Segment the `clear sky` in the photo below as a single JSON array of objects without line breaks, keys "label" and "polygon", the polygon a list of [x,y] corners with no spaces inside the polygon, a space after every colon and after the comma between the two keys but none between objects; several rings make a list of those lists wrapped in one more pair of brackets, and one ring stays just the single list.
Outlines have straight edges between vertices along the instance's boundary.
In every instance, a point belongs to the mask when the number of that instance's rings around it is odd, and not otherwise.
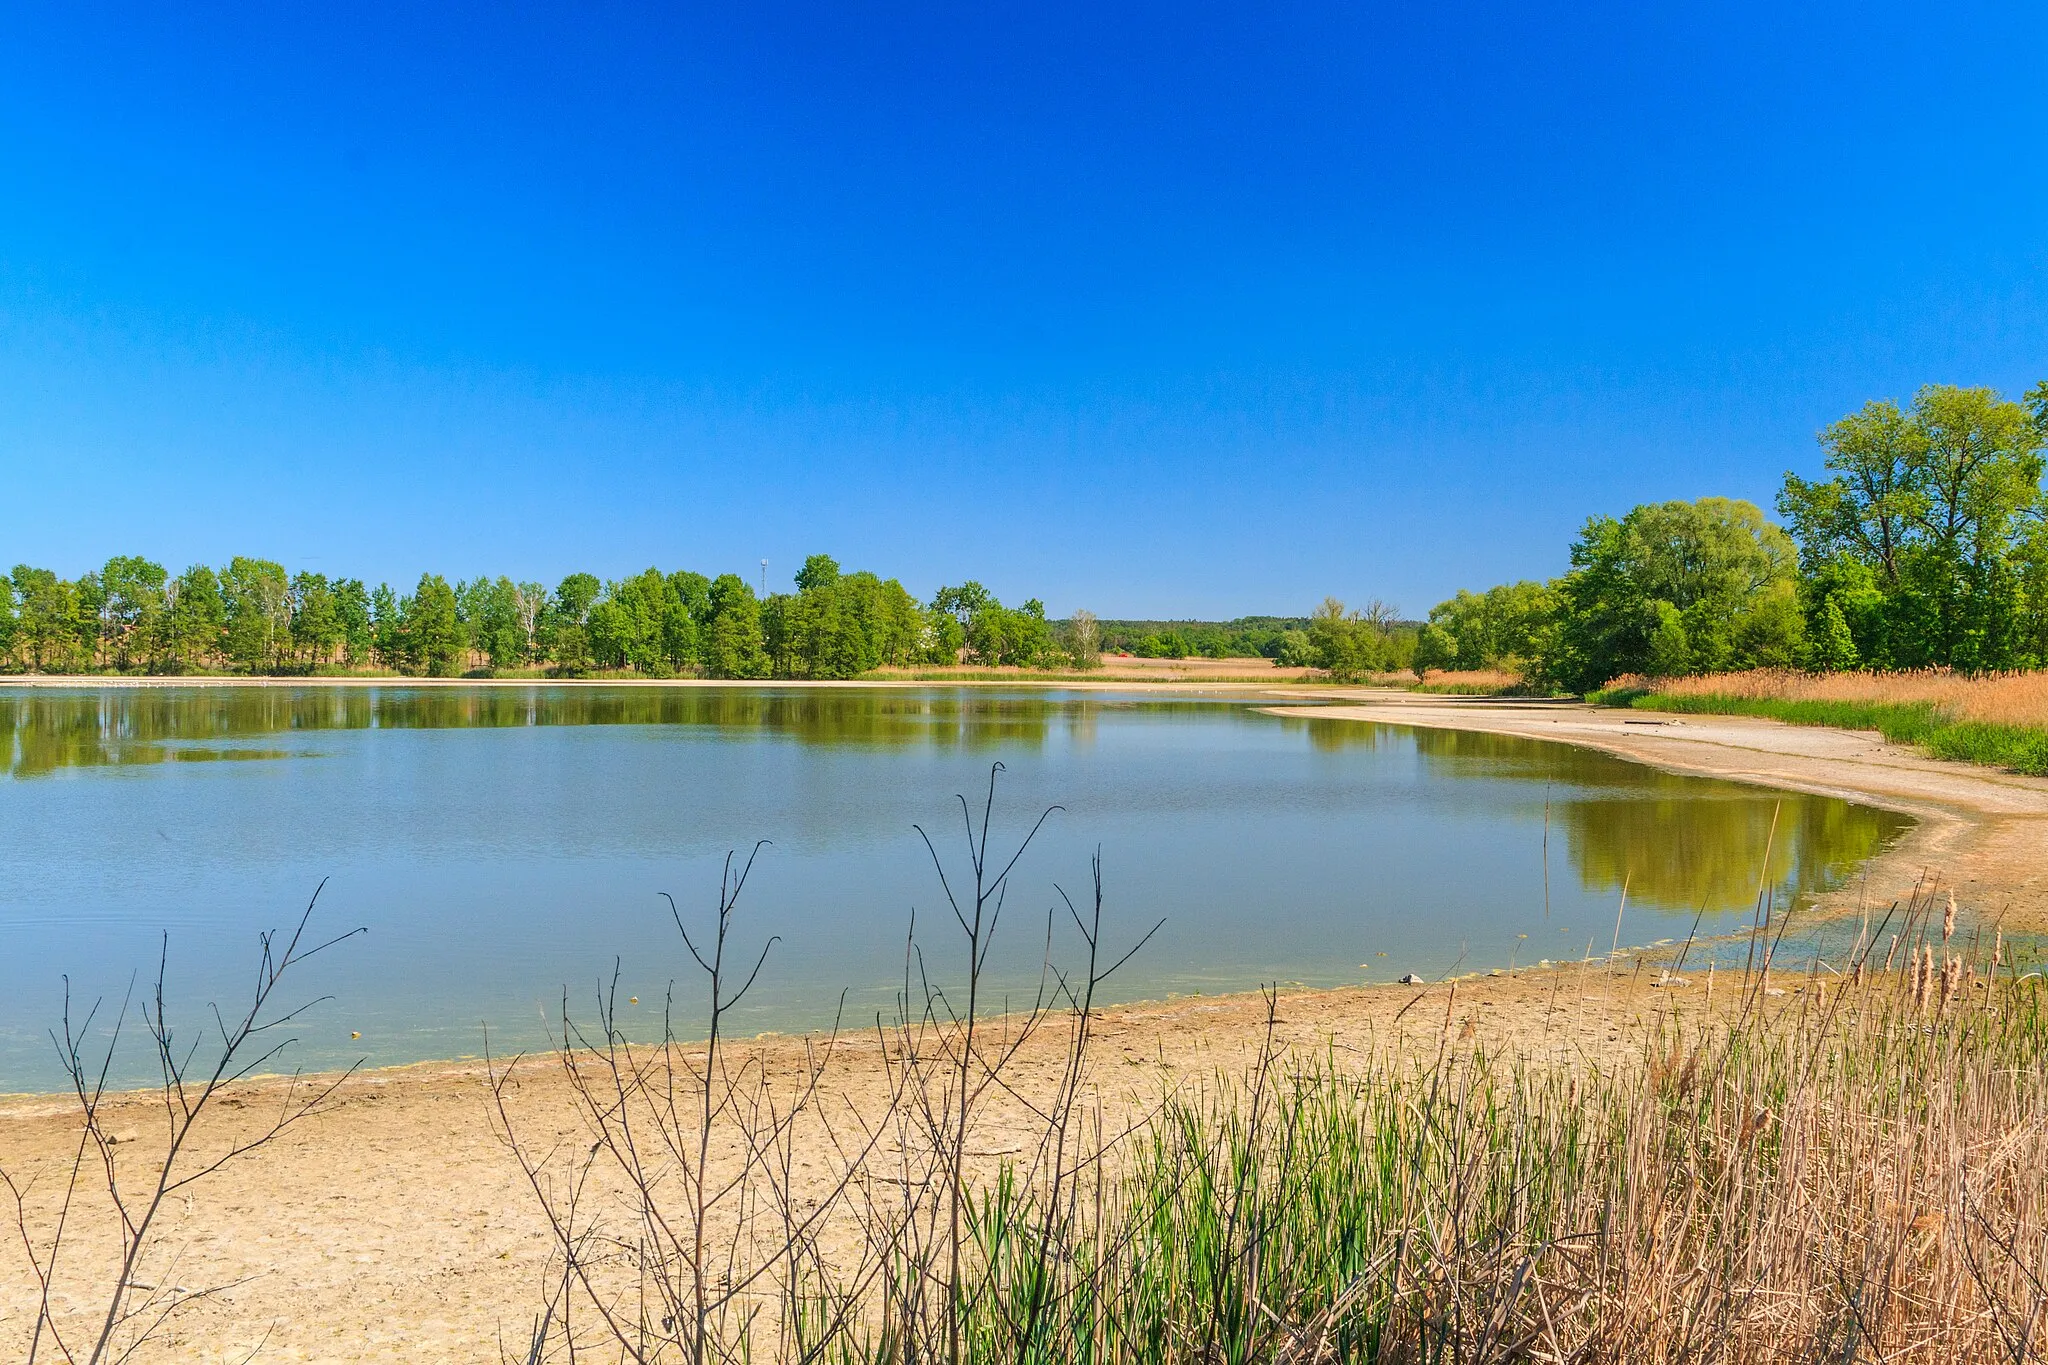
[{"label": "clear sky", "polygon": [[2019,390],[2048,372],[2048,6],[2031,5],[1071,5],[264,5],[245,8],[8,6],[0,56],[0,556],[76,573],[131,551],[180,567],[242,553],[403,585],[421,573],[616,576],[651,564],[787,576],[813,550],[900,577],[917,594],[968,576],[1061,613],[1204,616],[1303,611],[1325,594],[1387,597],[1415,615],[1455,588],[1558,572],[1578,522],[1644,500],[1729,493],[1768,505],[1784,468],[1815,466],[1815,429],[1864,401],[1939,380]]}]

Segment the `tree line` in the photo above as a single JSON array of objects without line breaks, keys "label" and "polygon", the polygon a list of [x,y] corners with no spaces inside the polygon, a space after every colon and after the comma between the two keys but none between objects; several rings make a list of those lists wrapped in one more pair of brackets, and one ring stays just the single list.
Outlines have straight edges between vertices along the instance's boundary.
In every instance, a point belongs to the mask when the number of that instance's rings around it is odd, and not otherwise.
[{"label": "tree line", "polygon": [[1984,387],[1926,386],[1908,404],[1874,401],[1821,431],[1822,473],[1813,479],[1787,471],[1776,503],[1782,526],[1749,502],[1716,497],[1642,505],[1622,516],[1589,518],[1571,547],[1569,571],[1550,582],[1525,581],[1457,595],[1433,609],[1416,642],[1415,669],[1511,669],[1541,687],[1584,693],[1623,675],[1674,676],[1760,667],[1793,667],[1816,671],[1942,667],[1971,672],[2048,667],[2048,494],[2043,487],[2044,450],[2048,450],[2048,381],[2014,401]]},{"label": "tree line", "polygon": [[197,564],[174,576],[148,558],[121,555],[74,580],[24,564],[0,580],[0,661],[17,670],[43,672],[313,674],[369,670],[438,677],[531,670],[570,676],[626,672],[647,677],[847,678],[881,667],[926,664],[1090,668],[1099,662],[1099,645],[1088,613],[1054,624],[1036,599],[1008,608],[977,581],[942,588],[922,605],[895,579],[842,570],[832,556],[812,555],[796,576],[796,591],[759,596],[742,576],[653,569],[608,583],[588,573],[572,573],[554,587],[502,577],[456,581],[424,573],[410,593],[310,572],[291,573],[274,561],[237,557],[220,569]]},{"label": "tree line", "polygon": [[1287,644],[1289,632],[1302,633],[1310,623],[1306,617],[1247,616],[1228,621],[1111,619],[1099,621],[1102,650],[1144,658],[1238,658],[1261,657],[1277,659]]}]

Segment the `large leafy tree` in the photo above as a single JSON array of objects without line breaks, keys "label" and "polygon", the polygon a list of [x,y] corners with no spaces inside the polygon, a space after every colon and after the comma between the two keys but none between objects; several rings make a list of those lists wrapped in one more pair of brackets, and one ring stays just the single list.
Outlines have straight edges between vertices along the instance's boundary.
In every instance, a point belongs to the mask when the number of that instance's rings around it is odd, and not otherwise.
[{"label": "large leafy tree", "polygon": [[1482,593],[1463,591],[1432,609],[1418,642],[1415,663],[1417,668],[1521,670],[1537,656],[1556,609],[1556,595],[1548,585],[1530,581],[1495,586]]},{"label": "large leafy tree", "polygon": [[339,632],[344,662],[352,667],[359,667],[371,661],[375,654],[376,642],[373,596],[360,579],[345,579],[333,586],[335,621]]},{"label": "large leafy tree", "polygon": [[236,556],[220,577],[226,617],[225,652],[231,664],[251,673],[274,670],[289,642],[290,606],[289,580],[283,567],[274,562]]},{"label": "large leafy tree", "polygon": [[162,566],[139,556],[119,556],[109,560],[98,575],[99,657],[123,671],[155,662],[161,646],[160,631],[166,604],[167,573]]},{"label": "large leafy tree", "polygon": [[292,577],[290,594],[292,606],[291,633],[294,653],[300,665],[309,669],[334,663],[342,642],[342,626],[332,585],[323,574],[302,572]]},{"label": "large leafy tree", "polygon": [[1791,539],[1750,503],[1723,498],[1641,505],[1621,518],[1590,518],[1571,550],[1572,569],[1557,583],[1554,620],[1542,637],[1534,671],[1543,680],[1573,691],[1589,691],[1622,674],[1666,675],[1796,663],[1804,634],[1797,606],[1796,555]]},{"label": "large leafy tree", "polygon": [[519,666],[527,658],[527,633],[521,622],[519,588],[503,575],[493,580],[482,576],[457,585],[455,589],[459,613],[471,644],[486,655],[493,667],[507,668]]},{"label": "large leafy tree", "polygon": [[461,674],[466,645],[463,637],[454,590],[441,575],[423,574],[413,594],[400,605],[404,643],[404,656],[411,671],[435,677],[449,677]]},{"label": "large leafy tree", "polygon": [[165,643],[166,667],[181,671],[211,666],[222,652],[226,620],[225,601],[219,578],[209,566],[193,565],[167,587],[168,604],[165,621]]},{"label": "large leafy tree", "polygon": [[17,654],[26,668],[37,671],[58,671],[80,665],[76,628],[77,594],[74,585],[59,578],[53,571],[18,564],[12,572],[12,587],[17,600],[15,633]]},{"label": "large leafy tree", "polygon": [[629,668],[651,676],[670,676],[695,662],[698,656],[698,624],[686,593],[694,586],[685,575],[664,576],[658,569],[650,568],[627,579],[607,585],[601,597],[590,609],[587,625],[591,657],[600,668]]},{"label": "large leafy tree", "polygon": [[795,583],[800,593],[828,589],[837,583],[841,576],[841,566],[831,555],[815,554],[807,557],[803,565],[795,576]]},{"label": "large leafy tree", "polygon": [[1991,389],[1928,385],[1903,411],[1895,402],[1873,402],[1821,432],[1828,478],[1810,481],[1788,472],[1778,502],[1798,541],[1807,581],[1803,604],[1815,639],[1830,636],[1836,615],[1847,625],[1856,659],[1890,668],[1938,665],[1977,669],[2041,662],[2039,618],[2048,605],[2035,586],[2042,512],[2042,447],[2048,431],[2048,385],[2031,391],[2025,404],[2004,400]]},{"label": "large leafy tree", "polygon": [[1405,661],[1394,630],[1398,609],[1374,597],[1363,608],[1349,609],[1336,597],[1326,597],[1311,615],[1306,642],[1306,659],[1338,682],[1353,682],[1373,673],[1404,666]]},{"label": "large leafy tree", "polygon": [[977,614],[1000,606],[993,594],[977,581],[969,580],[957,586],[942,586],[934,595],[929,607],[934,638],[929,641],[932,662],[954,663],[968,647],[968,635]]},{"label": "large leafy tree", "polygon": [[926,613],[917,653],[928,661],[950,663],[959,659],[983,665],[1038,667],[1059,663],[1065,655],[1040,602],[1033,598],[1017,608],[1006,608],[985,586],[970,580],[958,586],[941,587],[935,595]]},{"label": "large leafy tree", "polygon": [[883,580],[870,572],[843,573],[829,556],[812,556],[797,576],[799,593],[774,595],[763,608],[764,643],[776,676],[804,678],[849,678],[881,666],[911,663],[918,655],[923,622],[916,602],[896,579]]},{"label": "large leafy tree", "polygon": [[602,593],[602,584],[595,576],[580,572],[567,575],[557,587],[547,612],[543,629],[547,649],[559,667],[570,672],[577,672],[590,666],[590,655],[587,628],[590,611]]},{"label": "large leafy tree", "polygon": [[403,668],[405,647],[403,614],[398,594],[386,583],[381,583],[370,595],[374,655],[378,664],[385,668]]},{"label": "large leafy tree", "polygon": [[706,670],[712,677],[739,679],[766,677],[770,669],[763,638],[760,604],[751,586],[738,575],[727,573],[715,579],[709,587],[703,657]]}]

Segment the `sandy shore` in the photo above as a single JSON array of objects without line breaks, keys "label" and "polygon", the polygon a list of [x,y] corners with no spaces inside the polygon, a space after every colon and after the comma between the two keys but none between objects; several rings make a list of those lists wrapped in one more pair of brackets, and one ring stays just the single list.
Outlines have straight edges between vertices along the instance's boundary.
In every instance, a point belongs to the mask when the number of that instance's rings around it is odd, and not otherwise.
[{"label": "sandy shore", "polygon": [[[522,1340],[549,1247],[539,1209],[492,1125],[484,1074],[476,1064],[440,1063],[367,1074],[351,1080],[334,1109],[174,1207],[165,1245],[177,1248],[176,1282],[187,1287],[237,1285],[194,1310],[142,1360],[241,1360],[261,1341],[261,1359],[344,1361],[488,1361]],[[1932,871],[1973,908],[2016,927],[2048,927],[2048,782],[1922,758],[1864,735],[1715,716],[1660,719],[1570,705],[1484,701],[1316,688],[1260,690],[1272,702],[1337,702],[1319,714],[1365,721],[1468,729],[1577,743],[1669,769],[1863,800],[1916,816],[1916,830],[1871,866],[1870,897],[1889,899]],[[1703,991],[1654,989],[1642,977],[1574,965],[1417,990],[1382,986],[1284,996],[1279,1034],[1290,1045],[1343,1052],[1402,1040],[1431,1054],[1448,1032],[1485,1047],[1568,1067],[1629,1065],[1646,1029],[1668,1012],[1707,1009]],[[1095,1079],[1109,1104],[1154,1102],[1164,1089],[1241,1068],[1261,1033],[1263,1002],[1246,996],[1125,1007],[1104,1016]],[[29,1231],[45,1231],[79,1130],[67,1106],[53,1097],[0,1101],[0,1161],[15,1178],[35,1178]],[[567,1091],[558,1073],[531,1063],[511,1099],[521,1129],[544,1141],[573,1133]],[[868,1038],[853,1042],[830,1083],[833,1102],[861,1108],[881,1094],[878,1048]],[[31,1293],[17,1244],[0,1253],[0,1356],[14,1358]],[[108,1128],[139,1140],[150,1134],[152,1098],[130,1095],[113,1104]],[[264,1081],[222,1116],[230,1128],[255,1122],[277,1083]],[[1049,1052],[1022,1058],[1026,1081],[1048,1077],[1057,1059]],[[794,1057],[797,1041],[769,1039],[759,1046]],[[80,1320],[92,1310],[84,1298],[63,1306]]]},{"label": "sandy shore", "polygon": [[[177,1251],[174,1280],[180,1287],[237,1286],[193,1309],[139,1360],[241,1361],[261,1342],[260,1360],[440,1362],[498,1360],[500,1342],[517,1346],[536,1307],[550,1245],[537,1202],[494,1127],[485,1068],[475,1063],[436,1063],[363,1074],[349,1082],[335,1107],[172,1208],[164,1245]],[[1282,997],[1277,1034],[1283,1045],[1346,1056],[1400,1042],[1412,1054],[1431,1059],[1447,1039],[1575,1068],[1628,1066],[1660,1013],[1707,1009],[1703,990],[1650,989],[1648,974],[1575,965],[1444,985],[1342,989]],[[1136,1115],[1169,1091],[1243,1072],[1263,1038],[1264,1004],[1258,997],[1234,996],[1127,1007],[1103,1015],[1095,1055],[1095,1082],[1110,1111]],[[15,1178],[37,1178],[30,1228],[45,1234],[80,1130],[70,1108],[55,1097],[0,1101],[0,1161]],[[578,1134],[563,1074],[544,1057],[523,1063],[509,1103],[520,1132],[541,1147]],[[877,1041],[850,1039],[828,1083],[830,1103],[875,1111],[884,1093]],[[34,1296],[15,1245],[0,1260],[0,1358],[19,1358],[23,1315]],[[143,1154],[163,1114],[151,1095],[122,1096],[107,1109],[107,1128]],[[220,1116],[228,1131],[247,1132],[281,1097],[279,1082],[259,1082]],[[974,1148],[992,1154],[1019,1150],[1027,1130],[1014,1106],[977,1128]],[[1011,1073],[1024,1093],[1047,1086],[1061,1058],[1055,1037],[1021,1055]],[[796,1061],[797,1039],[761,1040],[774,1066]],[[111,1242],[101,1230],[80,1245],[88,1262],[105,1255]],[[95,1306],[81,1295],[67,1325],[81,1327]]]}]

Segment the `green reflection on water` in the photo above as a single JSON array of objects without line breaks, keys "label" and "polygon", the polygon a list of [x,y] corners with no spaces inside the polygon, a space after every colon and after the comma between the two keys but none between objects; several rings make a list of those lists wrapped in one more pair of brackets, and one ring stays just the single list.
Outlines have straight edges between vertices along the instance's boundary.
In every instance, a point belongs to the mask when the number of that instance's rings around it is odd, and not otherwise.
[{"label": "green reflection on water", "polygon": [[[11,777],[35,777],[70,768],[143,765],[193,758],[284,757],[287,750],[199,749],[200,744],[294,732],[369,729],[452,729],[595,725],[672,725],[770,733],[818,743],[896,745],[914,743],[954,746],[1042,745],[1055,726],[1085,742],[1093,728],[1094,704],[1047,696],[949,695],[887,690],[781,690],[758,688],[412,688],[400,687],[264,687],[37,689],[0,693],[0,728]],[[1147,704],[1163,710],[1202,703]]]},{"label": "green reflection on water", "polygon": [[1764,885],[1789,889],[1798,900],[1841,885],[1863,862],[1899,838],[1913,822],[1901,814],[1823,796],[1784,792],[1723,780],[1670,773],[1577,746],[1479,732],[1398,727],[1341,720],[1300,719],[1314,747],[1323,750],[1412,746],[1422,763],[1449,776],[1482,777],[1544,785],[1548,804],[1554,853],[1561,837],[1568,864],[1582,885],[1620,893],[1625,883],[1630,903],[1677,911],[1736,912],[1754,906]]},{"label": "green reflection on water", "polygon": [[[864,689],[556,687],[217,687],[26,689],[0,692],[0,731],[10,776],[26,779],[77,768],[300,757],[274,741],[289,733],[371,729],[477,729],[591,725],[679,726],[793,738],[813,744],[948,748],[1042,747],[1053,733],[1085,746],[1106,706],[1154,713],[1215,712],[1215,700],[1114,697],[1086,694]],[[1527,783],[1532,804],[1548,801],[1553,856],[1561,851],[1582,885],[1619,892],[1626,881],[1631,902],[1667,910],[1729,912],[1753,905],[1761,881],[1804,897],[1834,886],[1910,826],[1906,817],[1849,802],[1666,773],[1591,750],[1518,737],[1289,716],[1282,723],[1305,732],[1312,749],[1332,753],[1361,748],[1412,754],[1437,776]]]}]

